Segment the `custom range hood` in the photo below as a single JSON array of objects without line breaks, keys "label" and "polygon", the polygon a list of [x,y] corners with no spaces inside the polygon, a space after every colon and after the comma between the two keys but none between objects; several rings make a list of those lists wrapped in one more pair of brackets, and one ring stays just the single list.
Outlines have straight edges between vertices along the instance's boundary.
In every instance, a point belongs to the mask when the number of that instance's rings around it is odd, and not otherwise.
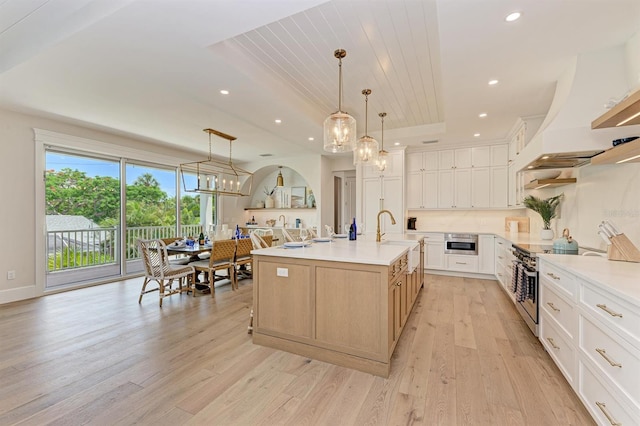
[{"label": "custom range hood", "polygon": [[614,139],[640,134],[640,126],[629,126],[622,128],[592,130],[591,121],[606,111],[604,105],[609,99],[623,96],[629,89],[626,78],[626,59],[624,46],[582,54],[576,57],[571,65],[557,82],[555,95],[549,110],[537,133],[520,153],[514,162],[516,170],[558,169],[576,167],[589,163],[591,158],[609,148]]}]

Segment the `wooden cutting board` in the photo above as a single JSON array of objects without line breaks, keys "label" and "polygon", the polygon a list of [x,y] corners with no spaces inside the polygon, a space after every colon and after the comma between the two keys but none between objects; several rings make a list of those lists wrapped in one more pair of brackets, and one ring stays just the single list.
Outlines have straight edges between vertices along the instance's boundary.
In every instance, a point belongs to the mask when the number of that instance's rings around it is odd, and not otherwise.
[{"label": "wooden cutting board", "polygon": [[518,221],[518,232],[521,233],[529,233],[530,231],[530,218],[528,217],[506,217],[505,220],[505,231],[508,232],[510,231],[509,224],[510,221]]}]

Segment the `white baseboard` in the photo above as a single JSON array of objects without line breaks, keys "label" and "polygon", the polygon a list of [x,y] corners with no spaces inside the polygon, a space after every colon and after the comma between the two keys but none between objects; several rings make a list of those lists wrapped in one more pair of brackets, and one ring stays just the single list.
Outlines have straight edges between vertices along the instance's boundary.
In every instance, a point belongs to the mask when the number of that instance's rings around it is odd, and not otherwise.
[{"label": "white baseboard", "polygon": [[428,274],[447,276],[451,276],[467,278],[471,278],[489,280],[497,280],[497,278],[493,275],[488,274],[472,273],[456,271],[439,270],[429,269],[425,269],[425,273]]},{"label": "white baseboard", "polygon": [[35,285],[29,286],[21,287],[10,289],[0,291],[0,304],[9,303],[22,300],[34,298],[42,296],[42,293],[38,291],[37,287]]}]

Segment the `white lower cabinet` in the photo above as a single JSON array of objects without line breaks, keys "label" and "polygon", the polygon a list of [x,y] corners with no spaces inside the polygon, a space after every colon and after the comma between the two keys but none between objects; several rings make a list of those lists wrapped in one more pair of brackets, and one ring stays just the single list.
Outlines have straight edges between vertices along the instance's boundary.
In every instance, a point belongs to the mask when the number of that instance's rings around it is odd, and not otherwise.
[{"label": "white lower cabinet", "polygon": [[428,233],[424,235],[425,246],[424,255],[424,265],[425,269],[434,269],[441,270],[445,268],[444,261],[444,234],[440,233]]},{"label": "white lower cabinet", "polygon": [[450,271],[469,272],[478,272],[478,256],[471,255],[467,255],[445,254],[446,265],[446,269]]},{"label": "white lower cabinet", "polygon": [[587,364],[580,360],[579,367],[579,384],[577,392],[580,398],[599,425],[640,425],[640,418],[637,407],[630,406],[623,401],[616,398],[615,393],[610,390],[602,376],[590,368]]},{"label": "white lower cabinet", "polygon": [[478,272],[486,274],[495,275],[495,235],[479,235],[478,242],[479,246],[478,251]]},{"label": "white lower cabinet", "polygon": [[495,274],[499,282],[508,295],[513,299],[514,295],[512,291],[509,290],[512,280],[512,262],[513,258],[511,242],[501,237],[495,237]]},{"label": "white lower cabinet", "polygon": [[640,339],[637,334],[640,329],[640,304],[631,302],[608,290],[606,286],[582,278],[558,265],[543,258],[540,263],[540,340],[545,348],[598,424],[605,425],[640,425]]}]

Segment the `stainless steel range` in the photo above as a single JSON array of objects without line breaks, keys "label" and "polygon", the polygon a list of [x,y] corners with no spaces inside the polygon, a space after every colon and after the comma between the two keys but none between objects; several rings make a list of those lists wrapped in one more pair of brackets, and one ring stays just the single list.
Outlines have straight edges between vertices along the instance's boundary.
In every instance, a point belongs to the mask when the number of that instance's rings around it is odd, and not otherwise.
[{"label": "stainless steel range", "polygon": [[515,258],[513,265],[512,283],[511,290],[515,295],[516,307],[522,317],[535,336],[538,336],[538,292],[539,288],[538,283],[538,260],[535,252],[530,251],[530,247],[526,247],[513,245],[513,254]]}]

